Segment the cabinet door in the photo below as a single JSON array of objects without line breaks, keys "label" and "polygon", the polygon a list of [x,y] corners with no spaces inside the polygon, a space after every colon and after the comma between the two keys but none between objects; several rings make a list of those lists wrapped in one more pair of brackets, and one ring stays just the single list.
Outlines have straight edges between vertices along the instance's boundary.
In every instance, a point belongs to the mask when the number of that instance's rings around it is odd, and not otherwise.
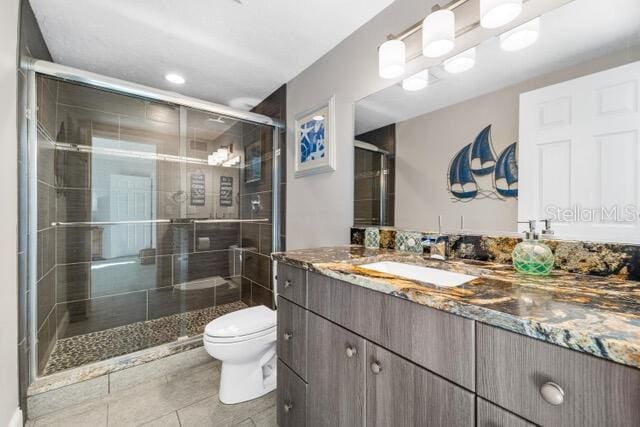
[{"label": "cabinet door", "polygon": [[307,342],[307,311],[300,307],[279,296],[278,298],[277,323],[277,349],[278,357],[303,379],[306,380]]},{"label": "cabinet door", "polygon": [[382,348],[367,342],[367,350],[366,409],[367,426],[444,426],[448,427],[461,426],[474,426],[474,398],[473,394]]},{"label": "cabinet door", "polygon": [[308,382],[307,415],[308,426],[364,426],[365,374],[365,340],[338,326],[310,312],[308,312],[308,334],[309,338],[308,347],[307,378]]},{"label": "cabinet door", "polygon": [[530,423],[507,411],[480,398],[477,398],[477,412],[476,416],[477,420],[477,427],[534,427],[535,425]]},{"label": "cabinet door", "polygon": [[279,427],[304,427],[306,424],[306,384],[290,369],[279,359],[277,370],[277,423]]},{"label": "cabinet door", "polygon": [[306,270],[288,265],[281,262],[279,262],[277,266],[277,290],[279,295],[303,307],[307,307],[307,274]]}]

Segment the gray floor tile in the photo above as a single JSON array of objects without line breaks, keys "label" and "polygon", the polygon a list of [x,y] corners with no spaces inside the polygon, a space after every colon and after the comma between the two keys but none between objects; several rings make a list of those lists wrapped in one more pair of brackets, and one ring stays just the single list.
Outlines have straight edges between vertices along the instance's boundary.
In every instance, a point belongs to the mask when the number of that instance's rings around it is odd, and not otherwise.
[{"label": "gray floor tile", "polygon": [[178,411],[178,416],[182,427],[218,426],[227,426],[242,422],[249,416],[250,417],[259,413],[266,409],[275,405],[275,391],[258,399],[233,405],[226,405],[221,403],[216,395],[205,399]]},{"label": "gray floor tile", "polygon": [[214,362],[210,362],[210,366],[205,365],[188,370],[166,382],[160,380],[150,384],[145,384],[125,390],[113,395],[109,402],[109,426],[123,426],[140,424],[154,420],[161,414],[166,414],[217,394],[219,381],[219,370]]},{"label": "gray floor tile", "polygon": [[252,422],[251,418],[249,418],[239,423],[234,425],[233,427],[255,427],[254,423]]},{"label": "gray floor tile", "polygon": [[28,412],[30,417],[36,418],[59,411],[65,408],[102,397],[105,397],[108,393],[108,379],[107,375],[100,377],[85,381],[33,396],[28,398]]},{"label": "gray floor tile", "polygon": [[176,411],[174,411],[161,417],[140,425],[147,427],[180,427],[180,425]]},{"label": "gray floor tile", "polygon": [[101,400],[76,406],[39,418],[34,421],[34,427],[103,427],[107,426],[107,403]]},{"label": "gray floor tile", "polygon": [[251,419],[256,427],[277,427],[276,410],[276,406],[267,409],[251,417]]}]

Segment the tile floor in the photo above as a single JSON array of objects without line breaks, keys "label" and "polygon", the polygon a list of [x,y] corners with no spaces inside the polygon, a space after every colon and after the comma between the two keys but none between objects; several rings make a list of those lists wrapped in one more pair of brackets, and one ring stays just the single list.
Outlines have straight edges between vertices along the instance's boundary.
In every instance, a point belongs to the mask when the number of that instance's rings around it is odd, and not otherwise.
[{"label": "tile floor", "polygon": [[28,421],[27,426],[32,427],[61,426],[67,427],[134,426],[176,426],[180,427],[225,426],[259,427],[276,426],[275,391],[259,399],[235,405],[223,405],[218,398],[218,389],[220,373],[220,361],[212,360],[181,372],[150,376],[148,381],[110,393],[104,397],[71,407]]}]

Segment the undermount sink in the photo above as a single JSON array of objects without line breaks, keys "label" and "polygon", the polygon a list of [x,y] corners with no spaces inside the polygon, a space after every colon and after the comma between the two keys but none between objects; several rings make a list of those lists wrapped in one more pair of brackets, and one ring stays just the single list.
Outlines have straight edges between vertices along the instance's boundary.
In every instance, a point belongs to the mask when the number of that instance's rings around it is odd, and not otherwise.
[{"label": "undermount sink", "polygon": [[468,282],[478,277],[439,269],[419,266],[389,261],[361,265],[359,267],[379,272],[390,274],[409,279],[432,284],[441,287],[456,287]]}]

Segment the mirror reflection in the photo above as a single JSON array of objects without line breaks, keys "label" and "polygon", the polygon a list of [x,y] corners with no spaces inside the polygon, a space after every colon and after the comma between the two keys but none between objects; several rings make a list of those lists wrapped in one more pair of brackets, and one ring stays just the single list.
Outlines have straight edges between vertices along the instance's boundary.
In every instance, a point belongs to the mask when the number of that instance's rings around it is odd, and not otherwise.
[{"label": "mirror reflection", "polygon": [[525,230],[527,220],[548,220],[556,238],[640,243],[640,150],[638,146],[640,81],[640,5],[636,0],[621,0],[615,5],[595,0],[578,0],[546,3],[551,7],[534,16],[530,14],[500,35],[480,28],[469,32],[450,55],[437,59],[408,57],[404,79],[355,103],[354,224],[359,225],[392,225],[397,228],[447,232],[512,233]]}]

